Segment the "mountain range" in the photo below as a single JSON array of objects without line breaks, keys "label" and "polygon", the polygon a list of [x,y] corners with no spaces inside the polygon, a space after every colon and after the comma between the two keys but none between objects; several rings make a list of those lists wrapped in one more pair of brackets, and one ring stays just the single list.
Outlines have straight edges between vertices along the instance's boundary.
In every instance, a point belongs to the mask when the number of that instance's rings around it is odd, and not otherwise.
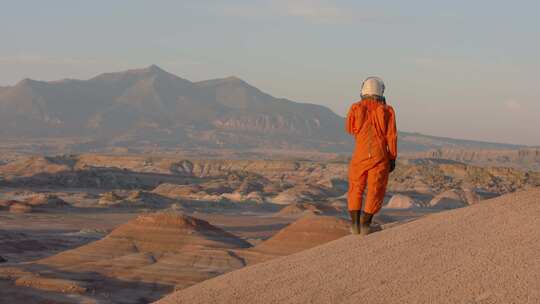
[{"label": "mountain range", "polygon": [[[262,149],[311,150],[327,152],[343,152],[352,150],[353,140],[343,132],[343,118],[323,106],[276,98],[235,77],[194,82],[179,77],[153,65],[146,68],[113,73],[106,73],[87,80],[76,80],[70,79],[48,82],[26,79],[11,87],[0,87],[0,139],[65,138],[75,138],[102,146],[137,146],[150,144],[167,147],[192,148],[224,148],[236,150]],[[443,147],[499,149],[504,148],[519,148],[519,146],[452,139],[402,132],[400,138],[400,147],[406,151],[425,151]]]}]

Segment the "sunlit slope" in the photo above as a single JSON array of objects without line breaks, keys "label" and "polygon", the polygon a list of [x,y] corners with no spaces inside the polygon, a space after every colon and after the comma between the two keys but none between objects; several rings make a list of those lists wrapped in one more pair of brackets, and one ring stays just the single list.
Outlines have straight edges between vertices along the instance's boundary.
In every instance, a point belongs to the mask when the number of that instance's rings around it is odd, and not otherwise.
[{"label": "sunlit slope", "polygon": [[528,191],[504,196],[465,208],[428,216],[422,219],[364,237],[348,236],[327,244],[300,253],[236,271],[199,284],[171,295],[157,303],[163,304],[182,303],[536,303],[540,302],[540,205],[540,189],[536,188]]}]

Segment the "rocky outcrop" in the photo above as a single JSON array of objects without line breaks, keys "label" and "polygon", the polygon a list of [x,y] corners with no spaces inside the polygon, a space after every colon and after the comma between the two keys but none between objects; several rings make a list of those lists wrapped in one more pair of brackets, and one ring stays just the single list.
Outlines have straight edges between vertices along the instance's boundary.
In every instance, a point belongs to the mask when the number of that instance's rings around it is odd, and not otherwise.
[{"label": "rocky outcrop", "polygon": [[52,194],[47,194],[40,193],[32,195],[25,200],[26,203],[34,208],[43,209],[52,209],[59,208],[68,207],[71,205],[66,202],[57,196]]},{"label": "rocky outcrop", "polygon": [[[249,243],[202,220],[175,212],[161,212],[140,215],[135,219],[117,228],[104,238],[98,241],[37,261],[41,265],[45,265],[62,271],[77,272],[96,272],[108,278],[116,278],[126,280],[152,282],[159,284],[171,285],[182,288],[225,272],[245,266],[243,259],[234,254],[231,250],[251,247]],[[87,281],[91,288],[99,288],[99,282],[89,277]],[[47,277],[57,279],[65,279],[61,271],[55,275],[50,273]]]},{"label": "rocky outcrop", "polygon": [[304,202],[318,202],[326,200],[331,195],[328,190],[323,187],[318,185],[308,184],[299,184],[280,193],[276,196],[270,199],[272,203],[285,205],[290,204],[294,204]]},{"label": "rocky outcrop", "polygon": [[[44,187],[116,189],[131,189],[150,190],[154,193],[175,200],[180,199],[215,202],[226,201],[235,203],[254,202],[269,202],[277,204],[285,204],[309,202],[316,203],[327,202],[341,196],[347,189],[347,176],[348,164],[344,162],[289,161],[265,160],[191,160],[168,158],[130,156],[125,158],[117,156],[83,155],[40,159],[32,158],[0,166],[0,172],[7,179],[0,181],[0,185],[18,187]],[[474,166],[452,161],[430,160],[423,159],[400,162],[390,177],[388,188],[389,192],[398,193],[415,192],[422,195],[433,196],[451,189],[470,189],[472,195],[480,193],[482,197],[491,197],[505,193],[540,185],[540,172],[526,172],[511,168],[483,167]],[[31,173],[22,167],[33,167],[34,161],[36,168],[60,166],[69,171],[61,171],[53,174],[48,171]],[[477,200],[471,196],[466,200]]]},{"label": "rocky outcrop", "polygon": [[83,163],[79,163],[77,159],[73,157],[73,164],[66,165],[55,158],[43,157],[31,157],[16,160],[0,167],[0,173],[4,177],[0,181],[0,185],[12,187],[17,187],[80,188],[121,189],[151,189],[163,182],[171,181],[178,183],[185,183],[190,180],[176,176],[168,175],[165,176],[157,173],[135,172],[114,167],[109,167],[108,164],[102,164],[98,167],[87,166]]},{"label": "rocky outcrop", "polygon": [[11,177],[28,177],[32,176],[36,174],[57,174],[61,172],[69,171],[71,167],[63,163],[57,161],[53,158],[40,156],[32,156],[28,157],[20,158],[6,164],[0,165],[0,171],[4,179],[8,179]]},{"label": "rocky outcrop", "polygon": [[115,204],[121,201],[123,198],[115,192],[113,191],[109,192],[102,193],[98,202],[99,205],[104,205],[106,206]]},{"label": "rocky outcrop", "polygon": [[463,191],[452,190],[448,190],[436,196],[429,202],[428,206],[432,208],[443,209],[452,209],[464,207],[468,205],[464,198]]},{"label": "rocky outcrop", "polygon": [[0,210],[9,210],[9,208],[12,204],[17,203],[21,203],[21,202],[13,200],[0,200]]},{"label": "rocky outcrop", "polygon": [[31,213],[33,210],[32,206],[26,204],[21,202],[14,202],[10,204],[9,208],[9,212],[14,213],[22,214],[23,213]]},{"label": "rocky outcrop", "polygon": [[203,187],[197,184],[183,185],[164,183],[159,185],[159,186],[152,190],[152,192],[160,195],[175,199],[190,197],[198,192],[202,191]]},{"label": "rocky outcrop", "polygon": [[384,208],[389,209],[409,209],[418,208],[422,206],[417,201],[410,197],[405,195],[399,194],[397,194],[392,196],[390,200],[384,207]]},{"label": "rocky outcrop", "polygon": [[307,214],[318,215],[335,215],[340,213],[341,209],[337,209],[342,206],[337,207],[330,205],[323,204],[305,203],[293,203],[286,206],[273,215],[279,217],[297,217],[302,216]]},{"label": "rocky outcrop", "polygon": [[411,160],[398,164],[397,168],[390,177],[388,188],[393,192],[400,192],[411,191],[431,195],[435,195],[444,191],[454,189],[468,188],[486,193],[497,194],[503,194],[530,187],[540,186],[540,172],[534,172],[522,171],[518,169],[499,167],[482,167],[450,161],[430,160],[422,159],[420,160]]},{"label": "rocky outcrop", "polygon": [[174,201],[174,200],[152,192],[142,190],[138,190],[125,194],[121,195],[114,191],[108,192],[103,193],[98,201],[98,205],[105,207],[139,208],[160,209],[166,208],[170,206]]},{"label": "rocky outcrop", "polygon": [[166,184],[162,184],[154,189],[151,193],[172,199],[185,199],[199,201],[217,202],[226,201],[237,203],[254,203],[261,204],[266,202],[265,193],[258,191],[249,191],[255,189],[260,189],[263,187],[254,187],[246,186],[246,181],[241,182],[224,180],[225,179],[217,179],[213,181],[200,184],[182,185]]},{"label": "rocky outcrop", "polygon": [[427,152],[412,154],[408,157],[442,159],[453,160],[466,163],[491,166],[500,166],[520,168],[520,169],[538,171],[540,170],[540,148],[529,148],[496,150],[482,149],[463,149],[441,148],[443,149],[432,150]]},{"label": "rocky outcrop", "polygon": [[21,200],[4,200],[0,201],[0,209],[9,209],[10,212],[15,213],[28,213],[34,211],[46,211],[51,209],[55,209],[68,207],[71,205],[66,202],[57,196],[52,194],[42,193],[34,193],[27,195],[17,195]]}]

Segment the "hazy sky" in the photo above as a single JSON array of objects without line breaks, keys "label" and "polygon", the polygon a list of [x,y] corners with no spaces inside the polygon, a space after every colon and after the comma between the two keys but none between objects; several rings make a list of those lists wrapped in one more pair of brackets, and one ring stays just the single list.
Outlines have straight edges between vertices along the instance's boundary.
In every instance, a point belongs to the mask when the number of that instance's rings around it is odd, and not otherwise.
[{"label": "hazy sky", "polygon": [[295,0],[195,1],[133,0],[51,1],[0,0],[0,85],[11,85],[24,78],[51,80],[63,78],[89,78],[102,72],[147,66],[154,63],[171,72],[193,81],[235,75],[274,96],[326,105],[343,116],[349,105],[357,99],[362,78],[376,74],[386,80],[388,100],[398,111],[398,127],[403,130],[452,137],[540,145],[540,1],[319,1]]}]

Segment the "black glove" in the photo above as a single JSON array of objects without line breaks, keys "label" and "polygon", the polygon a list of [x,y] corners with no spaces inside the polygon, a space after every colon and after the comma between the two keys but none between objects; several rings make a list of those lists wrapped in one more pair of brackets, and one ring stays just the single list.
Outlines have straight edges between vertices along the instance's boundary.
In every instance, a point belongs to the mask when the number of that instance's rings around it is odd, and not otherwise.
[{"label": "black glove", "polygon": [[390,173],[394,171],[396,166],[396,161],[395,159],[391,159],[390,161],[390,165],[389,170]]}]

